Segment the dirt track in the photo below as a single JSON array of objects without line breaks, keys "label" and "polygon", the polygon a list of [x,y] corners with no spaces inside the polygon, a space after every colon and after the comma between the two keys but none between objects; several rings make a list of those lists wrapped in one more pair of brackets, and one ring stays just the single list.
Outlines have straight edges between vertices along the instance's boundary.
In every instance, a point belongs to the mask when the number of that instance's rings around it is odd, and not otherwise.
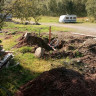
[{"label": "dirt track", "polygon": [[78,33],[88,35],[96,36],[96,27],[91,25],[86,25],[85,23],[85,25],[80,23],[80,24],[75,23],[77,24],[69,24],[65,23],[67,24],[54,23],[42,23],[40,24],[45,25],[56,26],[61,27],[72,28],[76,30],[75,33]]}]

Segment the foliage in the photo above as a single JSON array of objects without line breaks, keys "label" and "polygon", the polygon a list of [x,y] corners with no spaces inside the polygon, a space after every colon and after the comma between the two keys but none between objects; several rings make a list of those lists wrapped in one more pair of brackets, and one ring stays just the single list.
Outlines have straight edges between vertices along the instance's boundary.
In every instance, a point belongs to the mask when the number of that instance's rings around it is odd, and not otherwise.
[{"label": "foliage", "polygon": [[88,0],[86,4],[86,8],[88,16],[93,17],[96,21],[96,0]]},{"label": "foliage", "polygon": [[30,14],[31,16],[29,17],[33,17],[35,21],[36,24],[38,24],[38,22],[41,18],[40,17],[41,13],[41,9],[39,8],[38,7],[38,3],[37,2],[33,0],[31,4],[32,8],[31,6],[32,9],[28,11],[32,12]]},{"label": "foliage", "polygon": [[0,0],[0,31],[2,28],[4,23],[3,20],[4,22],[4,17],[1,15],[3,11],[4,1],[5,0]]},{"label": "foliage", "polygon": [[52,14],[54,17],[56,14],[56,12],[58,12],[57,8],[58,10],[57,5],[57,4],[56,0],[50,0],[50,3],[49,1],[48,6],[50,14]]},{"label": "foliage", "polygon": [[12,5],[11,0],[10,1],[6,0],[0,0],[0,30],[1,30],[4,24],[4,22],[6,19],[7,15],[9,15],[11,13],[12,9]]},{"label": "foliage", "polygon": [[22,20],[22,21],[26,20],[30,21],[30,17],[33,17],[35,21],[35,23],[39,23],[38,22],[40,19],[39,15],[40,17],[40,8],[38,8],[38,4],[37,1],[31,0],[16,0],[14,3],[13,9],[14,7],[13,14],[16,18],[18,18]]},{"label": "foliage", "polygon": [[43,1],[39,0],[40,5],[41,3],[42,2],[42,11],[43,9],[42,14],[46,15],[57,16],[58,16],[66,14],[76,14],[78,16],[86,16],[87,15],[86,10],[86,5],[85,7],[87,0],[78,0],[80,1],[76,0],[47,0],[47,4],[46,2],[45,4],[46,0],[45,1],[41,2]]}]

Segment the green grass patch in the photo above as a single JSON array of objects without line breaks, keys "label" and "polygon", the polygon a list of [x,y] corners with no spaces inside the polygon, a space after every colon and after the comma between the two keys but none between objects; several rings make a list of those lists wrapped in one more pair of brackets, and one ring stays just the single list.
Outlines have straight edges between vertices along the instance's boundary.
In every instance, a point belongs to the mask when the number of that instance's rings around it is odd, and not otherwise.
[{"label": "green grass patch", "polygon": [[41,16],[41,18],[40,22],[53,23],[58,23],[59,21],[59,17],[55,17],[47,16]]},{"label": "green grass patch", "polygon": [[25,53],[32,52],[32,47],[25,46],[25,47],[20,48],[19,51],[24,54]]},{"label": "green grass patch", "polygon": [[[59,17],[46,16],[40,16],[40,18],[39,22],[42,23],[40,22],[51,23],[55,23],[59,22]],[[19,22],[21,22],[21,20],[14,18],[12,19]],[[33,18],[30,18],[30,20],[31,22],[35,22]]]},{"label": "green grass patch", "polygon": [[[8,29],[11,33],[15,31],[16,33],[16,31],[19,32],[27,32],[25,31],[30,32],[38,32],[36,33],[43,32],[49,32],[49,26],[47,25],[27,25],[19,24],[15,24],[11,22],[6,22],[6,24],[3,29]],[[68,32],[74,29],[70,28],[58,27],[52,26],[52,32],[57,31],[61,31]]]},{"label": "green grass patch", "polygon": [[12,48],[13,47],[17,44],[16,39],[17,39],[22,35],[18,35],[14,36],[9,38],[11,39],[7,39],[3,38],[1,39],[2,41],[2,43],[1,43],[3,46],[5,50],[11,50]]}]

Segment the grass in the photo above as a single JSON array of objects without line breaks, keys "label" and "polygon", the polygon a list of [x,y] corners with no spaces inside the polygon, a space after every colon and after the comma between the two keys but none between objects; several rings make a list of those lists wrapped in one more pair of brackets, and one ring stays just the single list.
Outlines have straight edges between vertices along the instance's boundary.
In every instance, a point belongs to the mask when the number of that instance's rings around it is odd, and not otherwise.
[{"label": "grass", "polygon": [[[38,22],[42,23],[40,22],[50,23],[50,22],[54,23],[58,23],[59,17],[46,16],[40,16],[40,21]],[[19,21],[21,20],[14,18],[13,18],[13,20],[21,22]],[[34,19],[32,18],[29,19],[33,22],[34,22]]]},{"label": "grass", "polygon": [[20,50],[18,50],[22,53],[25,53],[32,52],[32,47],[25,46],[25,47],[20,48]]},{"label": "grass", "polygon": [[47,16],[41,16],[41,18],[40,22],[43,22],[48,23],[46,22],[54,23],[58,23],[59,21],[59,17],[55,17]]},{"label": "grass", "polygon": [[[35,32],[39,33],[39,31],[42,32],[49,32],[49,26],[45,25],[25,25],[19,24],[15,24],[11,22],[6,22],[6,24],[3,29],[8,29],[11,33],[14,32],[14,29],[16,33],[16,31],[19,32],[17,31],[22,32],[27,32],[25,31],[30,32]],[[63,26],[63,28],[52,26],[52,32],[57,31],[62,31],[67,32],[73,30],[72,28],[64,28]]]}]

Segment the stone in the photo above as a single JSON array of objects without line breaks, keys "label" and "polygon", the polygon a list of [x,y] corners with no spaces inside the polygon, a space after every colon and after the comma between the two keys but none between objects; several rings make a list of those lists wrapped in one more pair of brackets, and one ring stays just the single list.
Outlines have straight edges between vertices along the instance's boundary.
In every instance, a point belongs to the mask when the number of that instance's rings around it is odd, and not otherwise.
[{"label": "stone", "polygon": [[39,47],[39,48],[36,49],[35,53],[35,57],[38,57],[39,58],[43,56],[44,54],[44,50],[45,52],[44,48]]},{"label": "stone", "polygon": [[26,42],[27,40],[31,34],[32,33],[25,33],[24,38]]}]

